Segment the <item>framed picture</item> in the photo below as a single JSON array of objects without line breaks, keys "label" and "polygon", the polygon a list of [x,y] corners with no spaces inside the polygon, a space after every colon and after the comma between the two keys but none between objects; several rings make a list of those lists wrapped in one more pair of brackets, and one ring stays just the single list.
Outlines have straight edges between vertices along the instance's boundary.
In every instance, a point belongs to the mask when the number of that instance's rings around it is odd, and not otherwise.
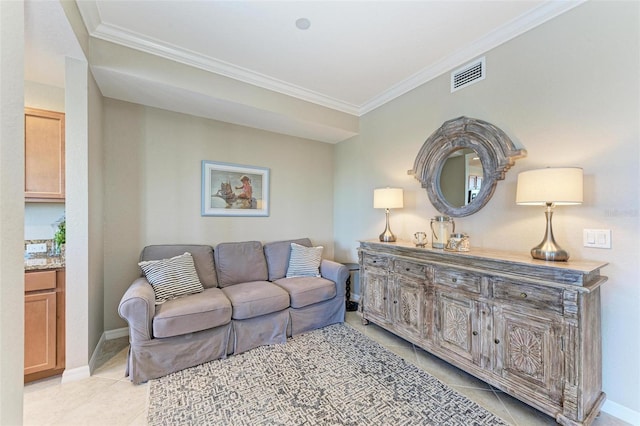
[{"label": "framed picture", "polygon": [[476,186],[476,180],[477,176],[473,175],[469,175],[468,178],[468,188],[471,189],[475,188]]},{"label": "framed picture", "polygon": [[269,168],[232,164],[202,160],[202,183],[201,216],[269,216]]}]

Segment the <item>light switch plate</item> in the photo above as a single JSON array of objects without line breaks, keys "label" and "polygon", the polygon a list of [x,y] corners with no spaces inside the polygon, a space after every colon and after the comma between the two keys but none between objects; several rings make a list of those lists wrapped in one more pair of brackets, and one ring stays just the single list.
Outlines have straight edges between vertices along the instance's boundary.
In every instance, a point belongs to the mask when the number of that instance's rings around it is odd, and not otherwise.
[{"label": "light switch plate", "polygon": [[45,243],[40,243],[38,244],[27,244],[26,247],[26,252],[29,253],[43,253],[47,252],[47,244]]},{"label": "light switch plate", "polygon": [[583,229],[583,244],[585,247],[600,248],[611,248],[611,229]]}]

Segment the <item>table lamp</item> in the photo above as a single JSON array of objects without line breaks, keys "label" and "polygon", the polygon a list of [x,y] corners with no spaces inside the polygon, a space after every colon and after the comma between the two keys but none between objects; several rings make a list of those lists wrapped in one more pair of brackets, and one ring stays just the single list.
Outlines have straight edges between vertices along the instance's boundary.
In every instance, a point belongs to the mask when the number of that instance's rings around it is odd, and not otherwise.
[{"label": "table lamp", "polygon": [[379,237],[381,242],[396,242],[396,237],[391,231],[389,225],[389,219],[390,209],[395,208],[403,208],[403,190],[400,188],[380,188],[374,190],[374,208],[382,208],[386,209],[386,226],[384,232]]},{"label": "table lamp", "polygon": [[569,257],[568,252],[558,246],[554,239],[552,228],[552,222],[553,208],[557,205],[577,205],[583,202],[583,170],[579,168],[545,168],[518,173],[516,203],[520,205],[537,205],[546,206],[546,231],[543,241],[531,250],[532,258],[550,261],[566,261]]}]

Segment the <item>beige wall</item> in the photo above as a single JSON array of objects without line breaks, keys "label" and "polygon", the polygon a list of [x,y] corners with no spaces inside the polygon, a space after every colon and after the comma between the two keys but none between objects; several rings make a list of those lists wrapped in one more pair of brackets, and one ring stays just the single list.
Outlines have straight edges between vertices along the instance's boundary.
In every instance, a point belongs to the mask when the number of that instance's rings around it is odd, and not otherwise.
[{"label": "beige wall", "polygon": [[1,172],[0,185],[0,425],[22,425],[24,352],[24,294],[23,290],[24,274],[23,252],[24,214],[24,188],[14,183],[23,181],[24,175],[24,71],[22,66],[24,51],[24,11],[22,2],[0,2],[0,168]]},{"label": "beige wall", "polygon": [[[171,243],[197,243],[215,245],[221,242],[255,240],[263,242],[307,236],[316,244],[325,246],[325,257],[333,258],[333,145],[258,130],[110,99],[106,99],[104,105],[105,187],[104,209],[105,219],[105,329],[115,329],[126,325],[117,314],[118,303],[125,290],[138,275],[137,259],[144,245]],[[265,167],[270,168],[270,217],[204,217],[200,216],[201,160],[206,160]]]},{"label": "beige wall", "polygon": [[[609,399],[604,410],[637,415],[640,411],[640,362],[640,336],[636,328],[640,321],[640,276],[638,252],[639,228],[639,78],[639,30],[640,4],[636,2],[589,2],[486,53],[487,75],[485,80],[451,95],[449,88],[449,75],[443,75],[362,117],[360,135],[337,145],[335,184],[335,249],[337,258],[356,260],[357,240],[375,238],[384,228],[384,212],[372,209],[373,188],[384,186],[397,186],[405,189],[405,208],[391,213],[391,228],[401,239],[408,239],[415,231],[428,229],[430,218],[437,214],[417,180],[407,174],[422,144],[445,120],[464,115],[488,121],[504,130],[518,146],[528,150],[528,157],[520,160],[499,184],[491,201],[479,212],[469,217],[456,219],[457,229],[469,233],[472,246],[527,252],[543,238],[544,216],[542,208],[515,206],[515,185],[518,172],[548,166],[579,166],[585,169],[585,201],[582,206],[557,208],[554,217],[555,238],[574,258],[603,260],[610,263],[602,272],[610,281],[602,288],[603,373],[604,389]],[[612,229],[613,248],[607,250],[582,247],[582,231],[585,227]]]},{"label": "beige wall", "polygon": [[65,112],[65,143],[66,221],[66,254],[65,323],[66,347],[65,369],[63,376],[63,382],[89,376],[89,354],[96,346],[90,346],[89,324],[92,320],[89,310],[90,262],[90,240],[88,220],[89,204],[89,195],[88,176],[89,172],[88,151],[88,63],[66,57],[65,66],[66,99]]},{"label": "beige wall", "polygon": [[105,329],[104,324],[104,192],[104,154],[102,130],[103,108],[103,98],[97,85],[91,73],[87,71],[88,83],[88,137],[87,141],[88,183],[88,231],[89,235],[88,246],[89,256],[88,285],[89,339],[89,356],[91,357]]},{"label": "beige wall", "polygon": [[52,86],[31,81],[24,81],[24,105],[29,107],[54,111],[63,112],[65,111],[65,89],[63,88]]}]

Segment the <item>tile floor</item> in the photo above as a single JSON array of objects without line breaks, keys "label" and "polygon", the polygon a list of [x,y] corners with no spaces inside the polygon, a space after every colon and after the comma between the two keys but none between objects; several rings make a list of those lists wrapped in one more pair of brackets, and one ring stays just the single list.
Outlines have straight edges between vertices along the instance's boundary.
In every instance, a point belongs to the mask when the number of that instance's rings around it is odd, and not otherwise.
[{"label": "tile floor", "polygon": [[[24,391],[24,425],[103,425],[107,426],[146,425],[148,384],[133,386],[124,375],[128,343],[127,337],[106,341],[94,372],[90,378],[62,385],[59,377],[46,379],[26,385]],[[388,349],[423,369],[512,425],[555,425],[553,419],[543,414],[418,348],[404,340],[372,324],[363,326],[357,313],[350,311],[347,315],[347,322]],[[595,422],[594,426],[620,426],[628,424],[602,412]]]}]

